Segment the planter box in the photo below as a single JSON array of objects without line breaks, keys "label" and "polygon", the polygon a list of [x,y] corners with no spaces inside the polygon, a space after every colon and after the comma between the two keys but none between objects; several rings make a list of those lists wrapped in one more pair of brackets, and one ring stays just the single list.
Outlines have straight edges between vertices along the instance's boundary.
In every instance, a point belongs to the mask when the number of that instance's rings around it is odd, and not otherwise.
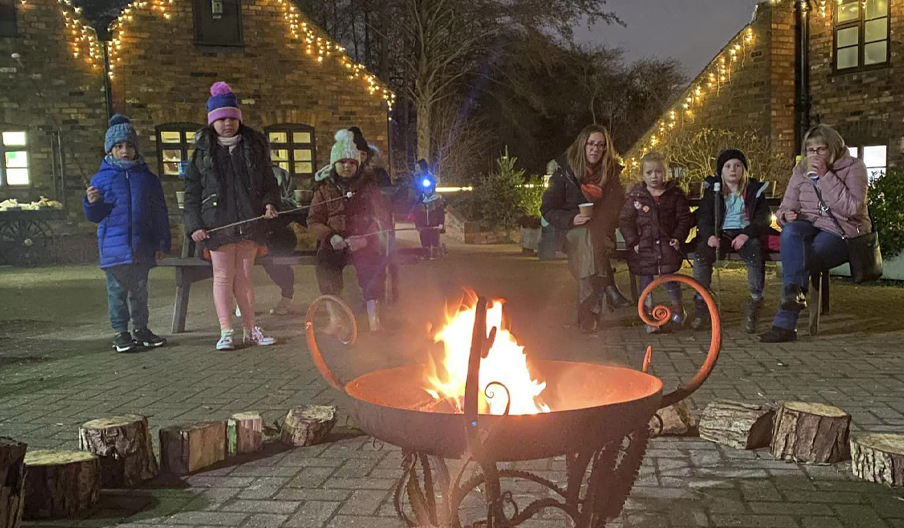
[{"label": "planter box", "polygon": [[537,252],[539,251],[539,244],[541,232],[541,228],[526,228],[522,227],[520,231],[522,249],[526,251]]}]

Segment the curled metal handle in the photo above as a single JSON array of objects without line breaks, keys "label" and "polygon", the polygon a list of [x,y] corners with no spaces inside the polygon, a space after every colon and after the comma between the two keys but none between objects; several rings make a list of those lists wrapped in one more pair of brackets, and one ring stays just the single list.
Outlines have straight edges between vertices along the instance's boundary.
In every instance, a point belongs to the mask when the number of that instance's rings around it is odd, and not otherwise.
[{"label": "curled metal handle", "polygon": [[348,345],[354,344],[357,337],[357,324],[354,314],[349,306],[337,296],[329,295],[322,295],[313,301],[307,311],[305,325],[306,339],[311,356],[322,377],[333,387],[339,390],[344,390],[344,385],[340,379],[334,375],[332,371],[328,368],[324,361],[316,340],[314,329],[314,318],[319,307],[329,302],[337,304],[348,317],[351,325],[351,336],[349,340],[342,340],[343,344]]},{"label": "curled metal handle", "polygon": [[[690,380],[682,384],[675,390],[663,396],[660,409],[674,404],[686,398],[698,389],[710,375],[716,363],[721,349],[722,333],[720,316],[716,304],[709,291],[692,278],[687,276],[674,274],[658,277],[641,292],[638,303],[638,310],[640,317],[647,325],[660,326],[666,323],[671,316],[671,310],[665,306],[657,306],[652,309],[653,320],[648,317],[645,310],[645,301],[657,287],[670,282],[679,282],[687,285],[701,295],[708,308],[711,321],[711,343],[706,359],[697,374]],[[650,349],[645,359],[645,368],[648,368]]]}]

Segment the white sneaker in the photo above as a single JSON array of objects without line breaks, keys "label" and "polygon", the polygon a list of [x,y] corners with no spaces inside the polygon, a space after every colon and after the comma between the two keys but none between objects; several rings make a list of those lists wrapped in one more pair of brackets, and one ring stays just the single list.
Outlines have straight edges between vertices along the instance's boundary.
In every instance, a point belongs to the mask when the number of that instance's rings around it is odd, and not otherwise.
[{"label": "white sneaker", "polygon": [[243,342],[246,344],[254,344],[260,346],[268,346],[276,344],[277,340],[273,337],[265,336],[260,326],[255,326],[249,333],[246,329],[243,338]]},{"label": "white sneaker", "polygon": [[222,330],[220,338],[216,345],[216,350],[221,351],[231,350],[235,350],[234,340],[233,339],[234,335],[234,331],[230,329],[231,330]]},{"label": "white sneaker", "polygon": [[241,316],[241,312],[239,307],[236,303],[235,310],[235,316],[240,318]]}]

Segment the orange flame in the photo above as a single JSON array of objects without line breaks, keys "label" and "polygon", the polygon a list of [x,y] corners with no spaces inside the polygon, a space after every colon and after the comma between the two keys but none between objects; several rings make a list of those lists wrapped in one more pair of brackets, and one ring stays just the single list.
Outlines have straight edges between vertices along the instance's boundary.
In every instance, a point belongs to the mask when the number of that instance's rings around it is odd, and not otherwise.
[{"label": "orange flame", "polygon": [[[488,305],[486,321],[487,330],[497,328],[495,340],[486,358],[481,360],[479,377],[480,413],[503,415],[510,395],[510,414],[534,414],[551,411],[540,396],[546,387],[546,383],[532,379],[523,346],[519,345],[503,318],[504,299],[495,299]],[[438,361],[432,354],[425,375],[425,389],[435,400],[449,400],[458,412],[462,409],[476,309],[477,296],[471,291],[467,291],[455,313],[446,310],[446,323],[433,337],[434,342],[443,344],[443,350]],[[504,384],[509,393],[496,385],[486,388],[494,382]]]}]

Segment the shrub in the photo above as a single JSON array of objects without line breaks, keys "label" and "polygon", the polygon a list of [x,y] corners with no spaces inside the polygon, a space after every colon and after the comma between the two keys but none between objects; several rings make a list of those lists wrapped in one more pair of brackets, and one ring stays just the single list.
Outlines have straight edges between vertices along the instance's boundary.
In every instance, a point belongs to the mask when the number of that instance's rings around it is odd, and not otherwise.
[{"label": "shrub", "polygon": [[883,258],[891,258],[898,255],[904,248],[904,167],[891,167],[869,186],[869,210],[873,228],[877,231]]}]

